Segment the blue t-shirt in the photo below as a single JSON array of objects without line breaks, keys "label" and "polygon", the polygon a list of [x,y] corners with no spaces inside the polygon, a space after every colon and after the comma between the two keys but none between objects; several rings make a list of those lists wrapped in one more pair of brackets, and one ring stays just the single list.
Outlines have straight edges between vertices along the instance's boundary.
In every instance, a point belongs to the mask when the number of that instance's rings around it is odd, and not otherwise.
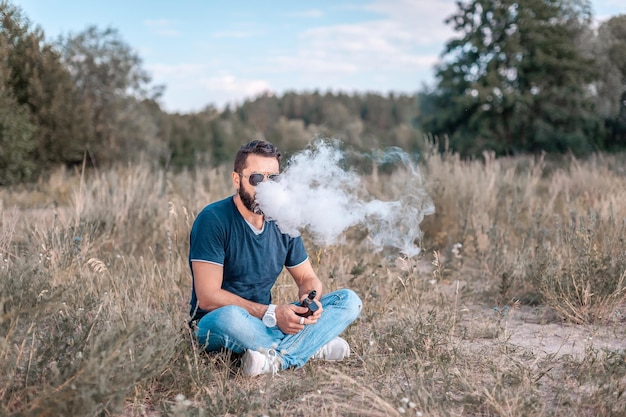
[{"label": "blue t-shirt", "polygon": [[[253,302],[267,304],[271,303],[271,290],[284,266],[293,268],[309,259],[300,236],[295,238],[281,232],[274,221],[265,221],[264,230],[259,234],[255,233],[239,212],[231,196],[207,206],[199,213],[193,224],[190,235],[189,267],[193,261],[208,262],[223,266],[223,279],[221,288]],[[192,320],[199,319],[208,312],[199,308],[193,284],[190,303]]]}]

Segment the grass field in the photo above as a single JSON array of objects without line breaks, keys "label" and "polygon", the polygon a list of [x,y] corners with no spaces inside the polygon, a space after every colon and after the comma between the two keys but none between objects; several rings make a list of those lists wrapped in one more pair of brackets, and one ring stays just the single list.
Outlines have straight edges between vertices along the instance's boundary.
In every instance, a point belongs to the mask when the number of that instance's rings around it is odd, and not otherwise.
[{"label": "grass field", "polygon": [[[350,286],[364,301],[362,316],[343,334],[353,348],[350,359],[341,363],[311,362],[301,369],[285,371],[274,377],[244,378],[238,373],[237,360],[224,353],[208,354],[198,351],[186,326],[190,280],[187,262],[188,234],[195,214],[207,204],[232,193],[228,167],[173,174],[137,166],[97,172],[57,171],[33,185],[1,189],[0,279],[0,415],[37,416],[617,416],[626,416],[626,156],[597,155],[587,160],[530,158],[496,159],[486,154],[484,161],[462,161],[456,154],[424,154],[420,167],[437,212],[423,221],[422,254],[409,259],[391,251],[373,252],[363,231],[350,229],[343,244],[318,248],[304,236],[313,264],[328,290]],[[381,199],[393,199],[403,174],[397,171],[392,177],[367,178],[372,194]],[[280,277],[273,296],[279,301],[292,301],[296,288],[285,275]]]}]

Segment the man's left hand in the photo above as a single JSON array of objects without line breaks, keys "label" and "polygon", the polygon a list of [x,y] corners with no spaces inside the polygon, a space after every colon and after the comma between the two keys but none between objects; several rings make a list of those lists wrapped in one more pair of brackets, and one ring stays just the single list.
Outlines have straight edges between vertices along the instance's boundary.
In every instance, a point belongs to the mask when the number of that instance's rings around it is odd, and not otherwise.
[{"label": "man's left hand", "polygon": [[306,312],[307,308],[293,304],[281,305],[276,308],[277,325],[284,334],[295,334],[304,329],[306,324],[307,325],[315,324],[321,315],[323,309],[320,302],[314,299],[314,302],[320,307],[312,315],[306,318],[298,315]]}]

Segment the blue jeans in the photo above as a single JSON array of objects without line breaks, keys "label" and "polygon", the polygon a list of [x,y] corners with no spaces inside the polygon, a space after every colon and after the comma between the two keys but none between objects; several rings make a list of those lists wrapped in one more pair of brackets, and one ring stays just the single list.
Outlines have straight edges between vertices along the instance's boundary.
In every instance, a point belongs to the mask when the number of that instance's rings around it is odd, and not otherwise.
[{"label": "blue jeans", "polygon": [[323,295],[320,300],[323,307],[323,313],[315,324],[305,326],[303,330],[293,335],[288,335],[284,333],[276,326],[269,328],[264,325],[261,320],[251,315],[243,308],[232,305],[219,308],[210,312],[197,322],[196,336],[198,341],[207,351],[218,351],[224,348],[236,353],[241,353],[248,349],[256,350],[274,348],[281,358],[282,369],[293,367],[300,367],[324,345],[339,335],[359,316],[362,306],[361,300],[354,291],[347,289],[342,289]]}]

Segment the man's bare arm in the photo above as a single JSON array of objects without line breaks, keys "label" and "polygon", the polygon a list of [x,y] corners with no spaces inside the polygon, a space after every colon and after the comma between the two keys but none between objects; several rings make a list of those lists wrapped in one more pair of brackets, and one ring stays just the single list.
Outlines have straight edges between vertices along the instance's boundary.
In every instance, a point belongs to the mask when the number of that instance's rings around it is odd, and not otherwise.
[{"label": "man's bare arm", "polygon": [[323,293],[323,285],[315,273],[309,260],[307,260],[294,268],[287,268],[298,287],[299,301],[306,297],[311,290],[315,290],[317,293],[316,299],[319,299]]},{"label": "man's bare arm", "polygon": [[248,311],[251,315],[261,319],[267,310],[267,305],[257,303],[247,300],[221,288],[223,277],[223,266],[206,262],[193,261],[192,265],[196,295],[198,299],[198,304],[201,309],[209,311],[228,305],[236,305],[241,307]]}]

